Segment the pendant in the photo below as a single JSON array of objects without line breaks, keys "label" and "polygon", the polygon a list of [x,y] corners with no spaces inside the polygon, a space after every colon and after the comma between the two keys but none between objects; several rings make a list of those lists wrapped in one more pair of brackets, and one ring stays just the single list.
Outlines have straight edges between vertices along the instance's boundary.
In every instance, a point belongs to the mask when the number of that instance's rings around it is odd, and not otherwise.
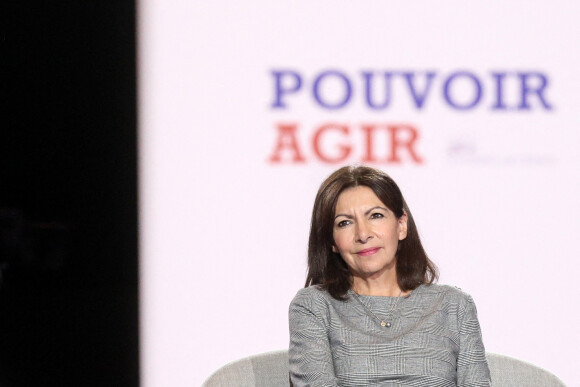
[{"label": "pendant", "polygon": [[381,321],[380,325],[383,327],[391,328],[389,327],[391,327],[391,323],[389,322]]}]

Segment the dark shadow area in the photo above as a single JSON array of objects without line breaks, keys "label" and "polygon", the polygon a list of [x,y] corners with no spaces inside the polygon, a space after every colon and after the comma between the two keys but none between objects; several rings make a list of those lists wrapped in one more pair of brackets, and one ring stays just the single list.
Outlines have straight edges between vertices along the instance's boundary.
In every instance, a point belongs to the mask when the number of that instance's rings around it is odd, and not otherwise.
[{"label": "dark shadow area", "polygon": [[0,387],[35,386],[138,386],[138,291],[136,102],[135,29],[135,2],[122,0],[50,1],[9,1],[0,7],[0,103],[2,107],[0,115]]}]

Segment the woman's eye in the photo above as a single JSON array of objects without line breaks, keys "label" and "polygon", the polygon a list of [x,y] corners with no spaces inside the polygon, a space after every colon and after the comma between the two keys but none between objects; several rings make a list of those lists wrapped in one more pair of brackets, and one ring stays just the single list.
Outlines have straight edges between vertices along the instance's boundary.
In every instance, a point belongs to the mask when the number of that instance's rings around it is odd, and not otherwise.
[{"label": "woman's eye", "polygon": [[336,225],[340,228],[341,228],[349,224],[351,222],[348,220],[345,220],[341,221]]},{"label": "woman's eye", "polygon": [[383,218],[384,216],[383,214],[379,213],[373,213],[371,216],[372,219]]}]

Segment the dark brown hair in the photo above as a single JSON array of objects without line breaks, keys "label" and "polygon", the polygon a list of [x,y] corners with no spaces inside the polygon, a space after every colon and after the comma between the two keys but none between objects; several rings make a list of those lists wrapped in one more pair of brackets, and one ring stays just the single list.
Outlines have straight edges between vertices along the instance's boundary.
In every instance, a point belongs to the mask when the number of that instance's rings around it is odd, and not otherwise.
[{"label": "dark brown hair", "polygon": [[407,237],[399,242],[396,255],[396,266],[398,285],[404,291],[412,290],[424,283],[432,283],[438,279],[438,272],[435,265],[427,256],[422,246],[414,220],[398,186],[389,176],[380,170],[364,166],[348,166],[339,169],[333,173],[322,183],[317,194],[313,208],[308,248],[308,272],[305,286],[320,285],[330,293],[332,297],[342,300],[346,299],[346,292],[350,289],[352,282],[352,276],[347,265],[339,254],[332,251],[333,241],[333,228],[336,205],[340,194],[346,189],[359,186],[369,187],[384,204],[399,218],[407,213]]}]

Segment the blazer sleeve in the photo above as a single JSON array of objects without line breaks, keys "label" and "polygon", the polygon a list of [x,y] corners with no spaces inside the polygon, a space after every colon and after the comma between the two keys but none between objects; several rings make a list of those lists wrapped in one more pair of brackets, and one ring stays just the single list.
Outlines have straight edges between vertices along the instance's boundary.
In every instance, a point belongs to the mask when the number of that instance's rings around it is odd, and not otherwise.
[{"label": "blazer sleeve", "polygon": [[289,327],[290,333],[289,356],[289,363],[290,379],[294,387],[333,387],[338,386],[335,374],[327,331],[327,315],[328,305],[322,296],[317,297],[313,289],[301,289],[291,303],[289,309]]},{"label": "blazer sleeve", "polygon": [[490,373],[485,354],[485,349],[483,344],[481,331],[477,316],[477,312],[476,307],[471,296],[467,295],[459,305],[458,315],[459,325],[459,352],[457,362],[457,385],[460,387],[484,387],[491,386],[491,380]]}]

